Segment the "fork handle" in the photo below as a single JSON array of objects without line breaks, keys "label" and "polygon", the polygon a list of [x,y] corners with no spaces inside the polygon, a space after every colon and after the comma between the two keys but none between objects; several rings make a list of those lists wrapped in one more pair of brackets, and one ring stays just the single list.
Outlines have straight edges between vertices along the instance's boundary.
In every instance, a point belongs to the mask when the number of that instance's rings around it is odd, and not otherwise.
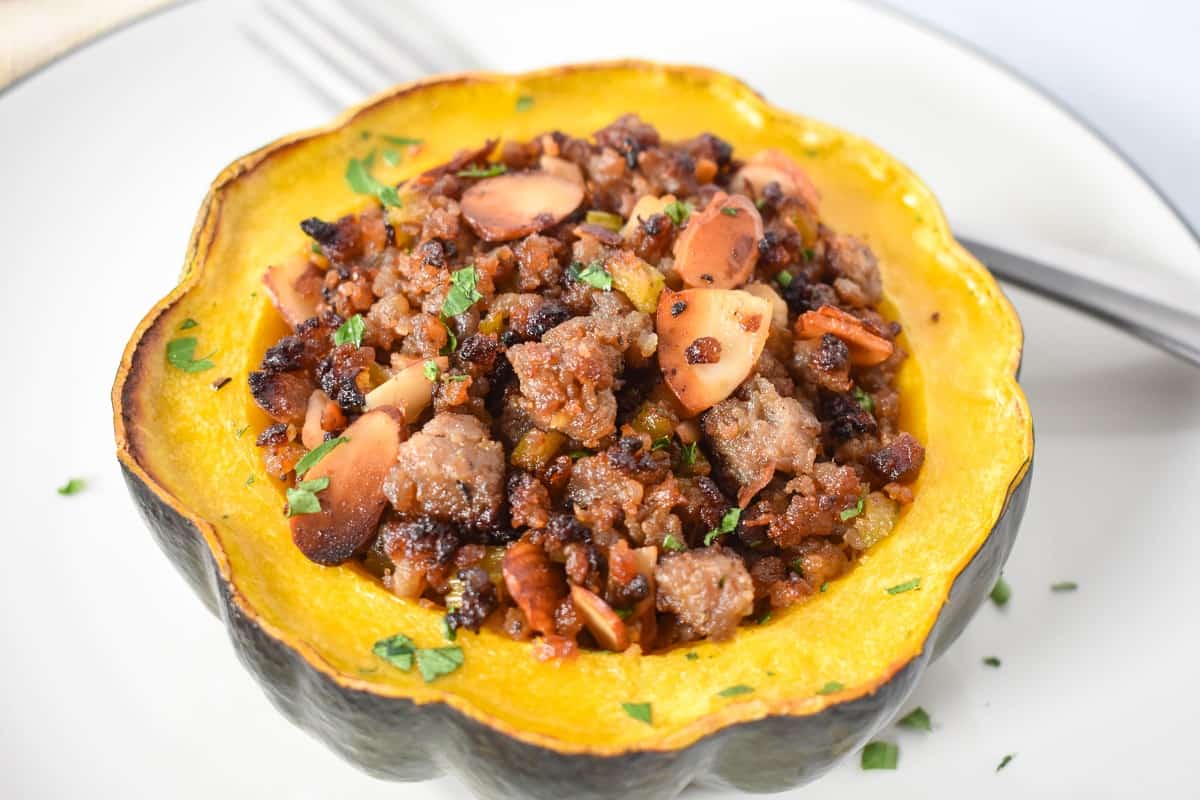
[{"label": "fork handle", "polygon": [[1090,315],[1196,366],[1200,366],[1200,316],[1001,249],[988,244],[960,237],[959,241],[1001,279]]}]

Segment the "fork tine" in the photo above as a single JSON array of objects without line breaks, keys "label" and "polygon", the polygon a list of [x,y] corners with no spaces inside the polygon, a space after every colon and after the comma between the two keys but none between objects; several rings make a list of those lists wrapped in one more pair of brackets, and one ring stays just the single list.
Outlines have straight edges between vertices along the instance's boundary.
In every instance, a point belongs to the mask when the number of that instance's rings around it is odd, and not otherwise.
[{"label": "fork tine", "polygon": [[361,42],[357,42],[341,28],[322,13],[318,12],[303,0],[294,0],[294,6],[304,14],[331,39],[341,45],[347,51],[353,53],[376,72],[381,81],[390,84],[397,80],[397,72],[395,68],[384,63],[374,53],[372,48],[362,46]]},{"label": "fork tine", "polygon": [[336,97],[315,81],[311,80],[299,64],[248,26],[239,25],[241,34],[272,61],[282,68],[285,73],[313,95],[331,111],[337,111],[348,105],[345,101]]},{"label": "fork tine", "polygon": [[342,63],[333,57],[316,41],[307,33],[268,4],[264,3],[260,7],[274,22],[307,47],[309,51],[347,83],[365,95],[373,94],[378,88],[370,85],[359,76],[352,72]]},{"label": "fork tine", "polygon": [[431,73],[447,72],[478,67],[478,60],[457,41],[450,37],[422,11],[411,3],[404,3],[406,17],[415,20],[435,39],[438,50],[451,54],[451,61],[441,61],[428,50],[364,3],[357,0],[340,0],[341,4],[359,17],[381,37],[391,43]]}]

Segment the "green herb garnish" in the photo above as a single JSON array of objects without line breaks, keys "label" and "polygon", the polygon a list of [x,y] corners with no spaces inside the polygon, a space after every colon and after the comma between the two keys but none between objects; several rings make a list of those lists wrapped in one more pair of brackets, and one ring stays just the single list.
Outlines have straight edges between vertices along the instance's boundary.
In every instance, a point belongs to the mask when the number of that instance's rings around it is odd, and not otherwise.
[{"label": "green herb garnish", "polygon": [[352,191],[359,194],[376,196],[384,206],[400,207],[402,204],[395,188],[379,181],[372,176],[370,171],[374,158],[373,150],[366,159],[351,158],[347,167],[345,178]]},{"label": "green herb garnish", "polygon": [[722,207],[721,213],[728,216],[736,217],[738,213],[738,209],[734,207]]},{"label": "green herb garnish", "polygon": [[622,703],[622,707],[626,714],[632,718],[648,725],[652,725],[652,711],[650,703]]},{"label": "green herb garnish", "polygon": [[829,681],[820,688],[817,692],[818,695],[829,695],[843,690],[845,686],[841,683],[836,681]]},{"label": "green herb garnish", "polygon": [[253,485],[256,481],[256,475],[251,474],[246,480],[244,485],[248,487]]},{"label": "green herb garnish", "polygon": [[592,453],[586,450],[574,450],[569,452],[569,457],[574,461],[590,456]]},{"label": "green herb garnish", "polygon": [[693,206],[689,203],[676,200],[666,205],[663,209],[663,213],[667,215],[672,221],[676,227],[680,227],[685,224],[693,210]]},{"label": "green herb garnish", "polygon": [[197,321],[189,317],[182,322],[178,329],[181,331],[190,329],[198,326],[199,324]]},{"label": "green herb garnish", "polygon": [[665,449],[670,446],[671,441],[670,437],[661,437],[654,440],[650,450],[655,451]]},{"label": "green herb garnish", "polygon": [[382,153],[383,160],[390,166],[397,166],[401,160],[401,156],[398,150],[390,148],[383,148]]},{"label": "green herb garnish", "polygon": [[447,356],[451,355],[458,349],[458,340],[454,330],[450,328],[445,319],[440,319],[447,334],[447,344],[439,350],[439,354]]},{"label": "green herb garnish", "polygon": [[612,276],[604,267],[603,262],[596,260],[585,266],[577,262],[572,263],[568,271],[572,278],[604,291],[610,291],[612,287]]},{"label": "green herb garnish", "polygon": [[734,531],[740,519],[741,509],[737,507],[732,507],[724,514],[718,527],[711,530],[705,535],[704,542],[705,546],[710,546],[717,537]]},{"label": "green herb garnish", "polygon": [[802,251],[806,262],[812,262],[815,256],[815,251],[810,248],[806,248]]},{"label": "green herb garnish", "polygon": [[664,538],[662,542],[663,549],[674,552],[682,551],[686,549],[686,545],[678,539],[672,534],[668,533]]},{"label": "green herb garnish", "polygon": [[213,368],[215,365],[210,356],[199,360],[194,358],[197,342],[194,337],[184,337],[167,342],[166,354],[168,362],[175,367],[189,373],[197,373]]},{"label": "green herb garnish", "polygon": [[995,770],[997,773],[1006,767],[1014,758],[1015,754],[1006,754],[999,763]]},{"label": "green herb garnish", "polygon": [[70,478],[64,485],[57,488],[57,493],[64,496],[68,496],[76,494],[82,491],[86,485],[84,479],[78,478]]},{"label": "green herb garnish", "polygon": [[868,413],[873,414],[875,409],[874,401],[871,395],[863,390],[859,386],[854,386],[852,393],[854,398],[861,408]]},{"label": "green herb garnish", "polygon": [[450,624],[447,617],[443,616],[440,621],[440,625],[442,632],[444,638],[449,641],[456,641],[457,630],[453,627]]},{"label": "green herb garnish", "polygon": [[1011,588],[1002,575],[997,581],[990,594],[990,598],[995,605],[1002,608],[1007,605],[1011,597]]},{"label": "green herb garnish", "polygon": [[518,112],[525,112],[531,109],[534,104],[534,97],[527,95],[522,95],[517,98],[515,105],[515,110]]},{"label": "green herb garnish", "polygon": [[861,769],[866,770],[896,770],[898,763],[899,750],[897,744],[881,741],[872,741],[864,747],[861,757]]},{"label": "green herb garnish", "polygon": [[903,593],[920,588],[921,579],[918,577],[897,585],[890,587],[886,590],[888,594],[893,595]]},{"label": "green herb garnish", "polygon": [[1058,593],[1067,592],[1072,592],[1078,590],[1078,584],[1073,581],[1064,581],[1052,584],[1050,588],[1052,592]]},{"label": "green herb garnish", "polygon": [[828,582],[825,582],[821,584],[819,591],[823,593],[827,591],[829,584]]},{"label": "green herb garnish", "polygon": [[323,442],[317,447],[305,454],[295,466],[295,472],[298,477],[302,476],[336,447],[350,440],[343,436]]},{"label": "green herb garnish", "polygon": [[503,163],[495,163],[482,168],[478,167],[470,167],[456,172],[455,174],[460,177],[481,178],[493,177],[507,172],[507,166]]},{"label": "green herb garnish", "polygon": [[843,522],[847,521],[861,514],[864,508],[865,502],[865,497],[860,497],[855,506],[845,509],[840,512],[839,517]]},{"label": "green herb garnish", "polygon": [[334,333],[333,340],[335,345],[342,345],[350,343],[357,347],[361,347],[362,338],[365,331],[365,322],[363,318],[360,314],[355,314],[340,325]]},{"label": "green herb garnish", "polygon": [[449,646],[437,648],[420,648],[409,638],[401,634],[393,636],[375,643],[372,652],[395,667],[404,671],[411,670],[414,658],[424,682],[429,683],[442,676],[454,672],[464,664],[464,655],[462,649],[456,646]]},{"label": "green herb garnish", "polygon": [[249,424],[241,428],[235,432],[235,438],[241,438],[245,434],[249,427]]},{"label": "green herb garnish", "polygon": [[987,666],[995,668],[999,668],[1002,663],[1000,658],[993,656],[989,656],[982,659],[982,663]]},{"label": "green herb garnish", "polygon": [[764,625],[772,619],[772,612],[768,610],[758,617],[756,621],[760,625]]},{"label": "green herb garnish", "polygon": [[896,725],[915,730],[920,730],[928,732],[932,731],[931,719],[929,715],[923,708],[919,706],[897,721]]},{"label": "green herb garnish", "polygon": [[316,479],[299,482],[295,488],[288,488],[286,492],[287,502],[287,516],[291,517],[301,515],[317,513],[321,511],[320,501],[316,494],[328,488],[330,481],[328,477],[321,477]]},{"label": "green herb garnish", "polygon": [[765,198],[760,198],[755,200],[754,204],[756,209],[760,211],[765,207],[767,202]]},{"label": "green herb garnish", "polygon": [[776,280],[781,287],[786,289],[792,284],[794,277],[789,271],[784,270],[777,274]]},{"label": "green herb garnish", "polygon": [[404,136],[381,135],[380,138],[386,142],[395,146],[400,147],[418,145],[423,143],[423,139]]},{"label": "green herb garnish", "polygon": [[477,288],[478,274],[472,264],[451,273],[451,285],[442,306],[441,315],[446,318],[452,318],[467,311],[474,303],[484,298]]},{"label": "green herb garnish", "polygon": [[693,651],[689,651],[685,656],[687,660],[697,660],[700,658],[699,654]]},{"label": "green herb garnish", "polygon": [[437,382],[440,374],[440,370],[436,362],[431,359],[424,362],[422,368],[423,373],[426,379],[433,383]]},{"label": "green herb garnish", "polygon": [[794,558],[789,564],[789,568],[798,575],[802,577],[804,575],[802,559],[800,558]]},{"label": "green herb garnish", "polygon": [[391,637],[375,642],[372,651],[375,655],[401,670],[406,671],[411,669],[416,648],[414,642],[402,634],[397,634]]},{"label": "green herb garnish", "polygon": [[696,462],[698,443],[693,442],[691,443],[682,445],[681,450],[681,456],[683,464],[689,466],[693,466]]},{"label": "green herb garnish", "polygon": [[752,693],[755,691],[752,687],[742,684],[738,684],[729,687],[718,692],[718,695],[722,697],[733,697]]}]

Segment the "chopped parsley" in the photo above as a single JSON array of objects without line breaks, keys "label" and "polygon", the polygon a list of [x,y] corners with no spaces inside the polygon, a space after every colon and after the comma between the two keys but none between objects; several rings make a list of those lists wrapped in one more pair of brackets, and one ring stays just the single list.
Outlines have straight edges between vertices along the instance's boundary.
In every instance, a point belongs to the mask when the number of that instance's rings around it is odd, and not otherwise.
[{"label": "chopped parsley", "polygon": [[999,668],[1002,663],[1000,658],[993,656],[989,656],[982,659],[982,663],[987,666],[994,668]]},{"label": "chopped parsley", "polygon": [[889,595],[894,595],[903,593],[920,588],[921,579],[918,577],[897,585],[890,587],[886,590]]},{"label": "chopped parsley", "polygon": [[444,318],[452,318],[467,311],[473,304],[484,298],[477,288],[478,276],[474,265],[469,265],[451,273],[451,283],[450,288],[443,303],[441,313]]},{"label": "chopped parsley", "polygon": [[842,510],[839,515],[840,520],[844,522],[860,515],[864,509],[865,501],[865,497],[860,497],[855,506]]},{"label": "chopped parsley", "polygon": [[253,485],[256,481],[256,476],[251,473],[246,480],[244,485],[248,487]]},{"label": "chopped parsley", "polygon": [[64,496],[69,496],[77,494],[82,491],[86,486],[85,480],[79,478],[70,478],[64,485],[57,488],[57,493]]},{"label": "chopped parsley", "polygon": [[321,509],[318,493],[328,488],[330,481],[328,477],[321,477],[316,479],[299,482],[295,488],[288,488],[286,493],[287,499],[287,516],[291,517],[301,515],[319,513]]},{"label": "chopped parsley", "polygon": [[719,696],[724,697],[731,697],[754,693],[754,688],[743,684],[737,684],[724,689],[718,693]]},{"label": "chopped parsley", "polygon": [[1073,581],[1065,581],[1052,584],[1050,588],[1052,592],[1059,593],[1076,591],[1078,588],[1078,584]]},{"label": "chopped parsley", "polygon": [[812,262],[815,256],[815,251],[811,248],[807,248],[803,250],[803,254],[806,262]]},{"label": "chopped parsley", "polygon": [[188,373],[198,373],[212,368],[216,366],[209,356],[201,359],[194,359],[197,341],[194,337],[183,337],[168,342],[166,350],[167,361],[173,366]]},{"label": "chopped parsley", "polygon": [[249,424],[239,429],[235,432],[235,437],[240,438],[244,435],[249,428]]},{"label": "chopped parsley", "polygon": [[466,374],[453,374],[445,376],[444,380],[447,382],[464,382],[470,380],[470,376]]},{"label": "chopped parsley", "polygon": [[1006,754],[999,763],[995,770],[997,773],[1006,767],[1014,758],[1015,754]]},{"label": "chopped parsley", "polygon": [[789,564],[789,568],[798,575],[802,577],[804,575],[802,559],[798,557],[792,560]]},{"label": "chopped parsley", "polygon": [[650,703],[621,703],[622,707],[626,714],[632,718],[648,725],[652,725],[652,709]]},{"label": "chopped parsley", "polygon": [[402,147],[423,144],[424,139],[404,136],[382,135],[379,137],[386,142],[397,147]]},{"label": "chopped parsley", "polygon": [[790,272],[783,270],[776,277],[776,281],[781,287],[786,289],[792,284],[794,277]]},{"label": "chopped parsley", "polygon": [[401,162],[401,156],[399,151],[389,148],[384,148],[382,151],[383,160],[390,166],[396,166]]},{"label": "chopped parsley", "polygon": [[507,172],[507,166],[503,163],[496,163],[483,167],[471,167],[455,172],[456,176],[462,177],[479,178],[484,178],[497,176]]},{"label": "chopped parsley", "polygon": [[355,314],[347,320],[334,332],[333,339],[335,345],[343,345],[348,343],[352,343],[357,347],[361,347],[362,338],[365,331],[365,323],[363,317],[359,314]]},{"label": "chopped parsley", "polygon": [[929,715],[923,708],[919,706],[897,721],[898,726],[914,730],[919,730],[928,732],[932,731],[931,719]]},{"label": "chopped parsley", "polygon": [[325,441],[312,450],[305,454],[295,466],[295,472],[298,477],[302,476],[322,459],[331,451],[338,446],[349,441],[347,437],[342,436]]},{"label": "chopped parsley", "polygon": [[845,686],[841,683],[836,681],[829,681],[820,688],[817,692],[818,695],[829,695],[843,690]]},{"label": "chopped parsley", "polygon": [[767,202],[765,198],[760,198],[755,200],[754,204],[757,210],[761,210],[765,207]]},{"label": "chopped parsley", "polygon": [[699,660],[699,654],[693,651],[689,651],[685,656],[687,660]]},{"label": "chopped parsley", "polygon": [[371,175],[370,171],[374,158],[374,150],[364,159],[351,158],[347,167],[345,178],[352,191],[358,194],[375,196],[385,206],[400,207],[402,204],[395,188],[379,181]]},{"label": "chopped parsley", "polygon": [[534,98],[529,95],[522,95],[517,98],[515,105],[515,110],[518,112],[525,112],[531,109],[534,105]]},{"label": "chopped parsley", "polygon": [[686,549],[686,545],[678,539],[672,534],[668,533],[664,538],[662,544],[663,549],[674,552],[682,551]]},{"label": "chopped parsley", "polygon": [[861,757],[861,769],[866,770],[895,770],[898,764],[899,750],[898,746],[894,743],[882,741],[872,741],[864,747]]},{"label": "chopped parsley", "polygon": [[432,383],[436,383],[439,380],[440,370],[437,364],[434,360],[430,359],[425,361],[422,366],[424,377]]},{"label": "chopped parsley", "polygon": [[738,209],[734,207],[722,207],[721,213],[728,216],[736,217],[738,213]]},{"label": "chopped parsley", "polygon": [[314,254],[324,256],[323,250],[319,244],[313,241],[310,246],[310,251]]},{"label": "chopped parsley", "polygon": [[429,683],[442,676],[452,673],[464,664],[464,654],[459,646],[450,646],[435,648],[420,648],[409,638],[400,633],[391,637],[376,642],[372,649],[373,653],[393,666],[403,671],[410,671],[413,665],[414,659],[423,680]]},{"label": "chopped parsley", "polygon": [[178,329],[181,331],[190,329],[198,326],[199,324],[197,321],[189,317],[182,322]]},{"label": "chopped parsley", "polygon": [[456,641],[457,630],[451,626],[446,616],[443,616],[440,621],[440,626],[443,637],[449,641]]},{"label": "chopped parsley", "polygon": [[438,351],[440,355],[451,355],[458,349],[458,339],[453,329],[451,329],[444,319],[440,319],[447,334],[447,344]]},{"label": "chopped parsley", "polygon": [[822,593],[826,592],[829,586],[829,582],[825,582],[821,584],[819,591]]},{"label": "chopped parsley", "polygon": [[861,408],[868,413],[873,414],[875,409],[874,401],[871,395],[859,387],[855,386],[852,393],[854,398]]},{"label": "chopped parsley", "polygon": [[757,618],[757,624],[761,625],[765,624],[771,620],[773,615],[769,609]]},{"label": "chopped parsley", "polygon": [[710,546],[717,537],[734,531],[740,519],[741,509],[737,507],[733,507],[728,509],[722,518],[720,524],[705,535],[704,540],[705,546]]},{"label": "chopped parsley", "polygon": [[1002,575],[997,581],[990,594],[990,598],[995,605],[1002,608],[1008,604],[1012,593],[1011,588]]},{"label": "chopped parsley", "polygon": [[612,287],[612,276],[604,267],[603,262],[598,260],[590,263],[585,266],[578,262],[572,263],[568,271],[571,277],[578,281],[585,283],[595,288],[605,291],[610,291]]},{"label": "chopped parsley", "polygon": [[586,450],[574,450],[569,453],[569,457],[574,461],[590,456],[592,453]]},{"label": "chopped parsley", "polygon": [[676,200],[665,205],[662,212],[667,215],[677,227],[683,226],[689,218],[693,210],[693,206],[686,202]]},{"label": "chopped parsley", "polygon": [[670,437],[661,437],[654,440],[650,450],[655,451],[669,448],[671,441]]},{"label": "chopped parsley", "polygon": [[696,462],[698,443],[693,442],[691,443],[682,445],[681,450],[682,463],[688,466],[693,466]]}]

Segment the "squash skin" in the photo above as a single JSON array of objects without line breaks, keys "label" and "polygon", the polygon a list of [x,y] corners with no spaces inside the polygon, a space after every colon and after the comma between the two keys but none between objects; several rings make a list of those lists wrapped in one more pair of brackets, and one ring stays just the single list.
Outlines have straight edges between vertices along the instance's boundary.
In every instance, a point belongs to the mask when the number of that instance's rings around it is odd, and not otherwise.
[{"label": "squash skin", "polygon": [[[850,687],[813,714],[764,711],[757,719],[700,721],[703,732],[690,743],[603,748],[556,743],[544,736],[531,737],[454,705],[372,691],[370,686],[321,659],[317,653],[275,630],[243,594],[218,549],[216,527],[165,490],[129,429],[145,424],[141,361],[160,357],[164,341],[173,335],[168,312],[187,290],[176,293],[152,312],[131,343],[114,388],[119,454],[125,478],[143,516],[164,551],[206,603],[227,625],[237,653],[287,718],[319,737],[343,757],[375,776],[398,780],[424,780],[450,767],[481,798],[622,797],[670,798],[692,781],[756,792],[777,792],[814,779],[862,744],[898,710],[927,664],[952,643],[987,596],[1013,544],[1028,495],[1032,472],[1032,428],[1025,410],[1026,459],[1012,477],[1003,504],[983,543],[951,582],[949,597],[918,651],[896,663],[872,685]],[[713,76],[705,71],[636,64],[573,67],[568,70],[617,69],[684,71],[699,81]],[[188,261],[193,269],[201,252],[211,201],[202,212]]]}]

